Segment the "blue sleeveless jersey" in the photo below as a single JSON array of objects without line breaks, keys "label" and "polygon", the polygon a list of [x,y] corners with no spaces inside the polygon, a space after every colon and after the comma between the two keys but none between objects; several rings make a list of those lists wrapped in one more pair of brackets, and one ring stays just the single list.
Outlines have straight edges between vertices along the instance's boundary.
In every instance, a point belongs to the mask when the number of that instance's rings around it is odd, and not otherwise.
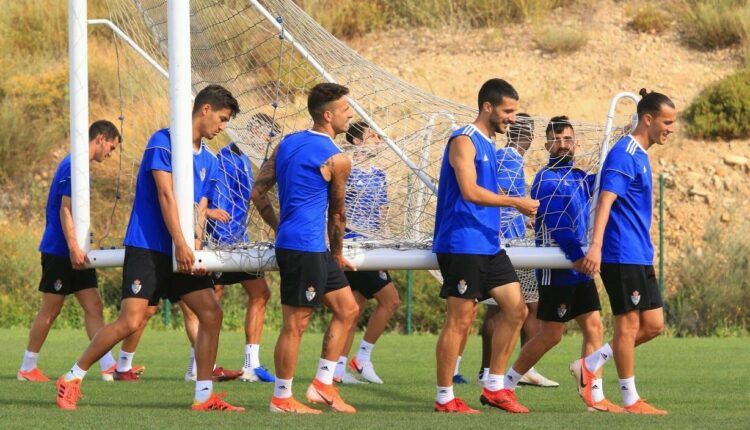
[{"label": "blue sleeveless jersey", "polygon": [[326,235],[326,221],[329,193],[329,184],[323,177],[320,171],[321,165],[332,156],[342,152],[328,135],[310,130],[289,134],[280,142],[276,156],[275,167],[279,192],[280,222],[276,238],[276,246],[280,248],[305,252],[325,252],[327,248],[325,239]]},{"label": "blue sleeveless jersey", "polygon": [[474,126],[470,124],[455,131],[451,136],[445,149],[439,178],[437,207],[433,243],[433,253],[440,253],[493,255],[500,251],[500,211],[498,207],[481,206],[464,200],[461,194],[454,168],[450,165],[449,156],[450,143],[457,136],[464,135],[470,138],[476,150],[474,162],[477,174],[477,185],[495,193],[498,193],[497,176],[497,160],[495,154],[494,143]]}]

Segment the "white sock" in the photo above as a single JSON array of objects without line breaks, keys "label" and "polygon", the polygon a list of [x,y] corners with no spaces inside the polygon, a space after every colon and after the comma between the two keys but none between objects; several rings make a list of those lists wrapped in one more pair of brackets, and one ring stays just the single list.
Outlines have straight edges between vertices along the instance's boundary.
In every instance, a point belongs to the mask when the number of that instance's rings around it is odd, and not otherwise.
[{"label": "white sock", "polygon": [[489,368],[483,368],[483,373],[481,379],[482,382],[485,384],[489,376]]},{"label": "white sock", "polygon": [[514,390],[517,388],[519,382],[523,375],[519,374],[512,366],[506,373],[503,383],[504,387],[503,388]]},{"label": "white sock", "polygon": [[27,372],[32,370],[37,367],[37,363],[39,355],[39,353],[29,352],[31,351],[25,350],[24,357],[22,362],[21,371]]},{"label": "white sock", "polygon": [[196,381],[195,390],[195,400],[200,403],[202,403],[209,399],[209,398],[212,393],[212,389],[213,381],[211,380],[200,380]]},{"label": "white sock", "polygon": [[592,372],[597,372],[608,360],[612,358],[613,354],[612,348],[609,343],[606,343],[596,351],[586,357],[584,361],[587,369]]},{"label": "white sock", "polygon": [[293,378],[287,379],[282,379],[277,377],[275,382],[274,397],[282,399],[288,398],[292,396],[292,384]]},{"label": "white sock", "polygon": [[460,372],[460,365],[462,358],[463,357],[459,355],[457,358],[457,359],[454,370],[454,376],[459,374]]},{"label": "white sock", "polygon": [[256,368],[260,366],[259,355],[259,344],[245,344],[245,357],[243,367],[243,369],[251,370]]},{"label": "white sock", "polygon": [[111,352],[112,351],[108,351],[101,359],[100,357],[99,363],[101,370],[104,371],[109,369],[114,365],[117,363],[114,358]]},{"label": "white sock", "polygon": [[117,364],[117,372],[126,372],[132,369],[132,363],[135,352],[128,352],[121,349],[119,353],[119,358]]},{"label": "white sock", "polygon": [[195,374],[196,363],[195,356],[195,351],[193,347],[191,347],[190,352],[190,356],[188,368],[186,373],[191,374]]},{"label": "white sock", "polygon": [[446,404],[451,401],[455,398],[453,390],[453,386],[452,385],[448,387],[443,387],[437,386],[437,395],[436,399],[437,403],[442,404]]},{"label": "white sock", "polygon": [[356,355],[356,359],[361,362],[367,362],[371,361],[371,354],[373,349],[375,345],[365,341],[366,340],[362,340],[359,347]]},{"label": "white sock", "polygon": [[599,379],[594,379],[592,383],[592,400],[595,402],[599,402],[605,398],[603,390],[603,381],[600,377]]},{"label": "white sock", "polygon": [[640,397],[637,392],[635,384],[635,376],[629,378],[623,379],[619,379],[620,392],[622,396],[623,402],[625,406],[630,406],[638,401]]},{"label": "white sock", "polygon": [[340,356],[338,361],[336,365],[336,368],[334,372],[334,377],[340,378],[344,376],[348,359],[347,356]]},{"label": "white sock", "polygon": [[334,361],[330,361],[320,357],[317,373],[315,378],[324,384],[329,385],[333,383],[333,377],[335,369],[337,363]]},{"label": "white sock", "polygon": [[504,381],[505,377],[501,374],[495,374],[489,373],[487,381],[484,386],[487,390],[492,391],[496,391],[500,390],[504,388]]},{"label": "white sock", "polygon": [[87,371],[80,368],[76,362],[73,367],[71,369],[65,376],[65,381],[70,381],[74,379],[80,379],[82,380],[85,376],[87,372]]}]

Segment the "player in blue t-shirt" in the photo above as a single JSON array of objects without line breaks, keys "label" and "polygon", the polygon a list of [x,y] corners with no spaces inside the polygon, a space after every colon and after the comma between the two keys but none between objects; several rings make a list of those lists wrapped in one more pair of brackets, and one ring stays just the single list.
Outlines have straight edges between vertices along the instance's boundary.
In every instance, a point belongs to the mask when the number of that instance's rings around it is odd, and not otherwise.
[{"label": "player in blue t-shirt", "polygon": [[[527,113],[517,113],[515,122],[508,127],[506,146],[498,149],[496,155],[498,166],[497,179],[500,192],[513,197],[526,197],[526,179],[524,169],[524,158],[534,139],[534,121]],[[533,269],[516,269],[520,281],[522,294],[528,310],[520,335],[521,347],[539,332],[540,324],[536,317],[539,292],[536,277]],[[482,361],[478,377],[480,383],[484,383],[488,378],[493,331],[493,319],[499,310],[493,300],[484,301],[487,306],[482,327]],[[500,230],[503,238],[511,242],[515,240],[525,240],[527,218],[516,209],[507,207],[500,207]],[[521,378],[520,384],[546,387],[558,387],[558,382],[548,379],[533,367]],[[461,375],[453,375],[455,380]],[[458,373],[458,365],[455,372]]]},{"label": "player in blue t-shirt", "polygon": [[[45,382],[50,380],[37,366],[39,354],[51,327],[62,308],[67,295],[74,294],[83,309],[86,331],[90,338],[104,325],[101,299],[98,292],[96,269],[87,269],[88,258],[77,241],[74,228],[71,204],[71,157],[68,153],[58,166],[51,183],[46,209],[46,225],[39,248],[41,254],[42,276],[38,289],[42,294],[42,303],[30,329],[28,342],[21,367],[17,374],[17,379],[22,381]],[[121,136],[116,126],[109,121],[99,120],[89,126],[89,161],[104,162],[122,141]],[[103,377],[109,381],[114,370],[115,360],[108,349],[99,361]]]},{"label": "player in blue t-shirt", "polygon": [[[632,413],[661,415],[668,413],[644,402],[637,393],[634,376],[635,347],[657,337],[664,329],[663,301],[657,283],[653,265],[654,251],[650,236],[652,212],[652,172],[647,152],[654,144],[663,145],[673,130],[677,115],[674,103],[666,95],[641,89],[642,98],[637,105],[638,123],[632,132],[618,141],[607,154],[601,173],[600,195],[595,215],[592,241],[582,265],[583,271],[592,274],[600,273],[609,297],[615,320],[615,331],[608,356],[613,353],[618,372],[620,390],[626,410]],[[579,390],[588,390],[590,380],[598,367],[588,358],[571,363],[571,367],[579,376]]]},{"label": "player in blue t-shirt", "polygon": [[454,395],[452,378],[460,347],[468,332],[476,313],[477,301],[493,297],[504,315],[495,329],[489,378],[480,397],[481,403],[515,412],[529,412],[516,401],[513,391],[503,389],[502,377],[527,312],[516,273],[507,255],[500,245],[500,206],[516,207],[525,215],[534,215],[539,202],[527,198],[506,196],[498,193],[497,166],[494,143],[491,139],[497,133],[505,133],[509,125],[514,122],[519,96],[515,89],[503,79],[492,79],[484,83],[478,94],[478,115],[474,122],[453,132],[445,148],[439,179],[433,246],[443,279],[440,296],[447,300],[447,318],[437,343],[437,397],[434,407],[437,412],[468,413],[479,413]]},{"label": "player in blue t-shirt", "polygon": [[[334,143],[333,138],[346,131],[353,115],[346,96],[349,91],[346,87],[332,83],[322,83],[313,87],[308,96],[308,110],[313,120],[313,129],[288,134],[277,146],[271,156],[262,166],[252,190],[252,199],[264,221],[276,231],[276,258],[279,266],[281,281],[280,289],[283,323],[274,354],[276,376],[275,389],[270,405],[271,412],[317,414],[321,412],[296,401],[292,395],[292,381],[295,371],[301,338],[314,309],[322,303],[332,312],[332,318],[326,333],[316,376],[307,390],[306,397],[310,402],[326,404],[335,411],[353,413],[356,409],[345,403],[333,385],[333,375],[338,357],[343,349],[347,334],[356,321],[358,311],[356,302],[342,269],[355,269],[343,255],[343,239],[346,223],[345,190],[352,162]],[[268,192],[278,182],[280,220],[269,201]],[[326,243],[326,230],[328,234],[329,252]]]},{"label": "player in blue t-shirt", "polygon": [[[57,404],[60,409],[76,409],[80,394],[80,384],[90,366],[117,343],[143,326],[161,298],[185,302],[196,314],[200,322],[196,342],[197,379],[192,409],[200,411],[217,410],[225,411],[242,410],[229,404],[213,391],[212,376],[222,319],[221,308],[214,294],[212,281],[201,269],[194,269],[195,255],[182,235],[173,188],[171,154],[172,142],[168,130],[159,130],[150,138],[143,155],[137,178],[134,203],[124,242],[125,252],[121,309],[118,319],[99,330],[86,350],[69,372],[57,380]],[[202,139],[212,139],[224,130],[226,123],[240,111],[237,101],[227,89],[217,85],[209,85],[196,94],[192,115],[192,146],[195,152],[201,149]],[[173,241],[175,259],[180,273],[172,273],[172,245]],[[175,142],[184,146],[189,142]]]},{"label": "player in blue t-shirt", "polygon": [[[250,239],[247,233],[251,191],[253,184],[253,174],[250,160],[237,143],[231,143],[219,151],[217,176],[213,194],[209,201],[208,228],[209,242],[221,246],[226,246],[241,243],[248,243]],[[246,382],[275,382],[275,377],[267,368],[260,363],[259,353],[265,312],[271,294],[263,272],[219,272],[213,274],[217,297],[222,298],[224,285],[241,284],[247,294],[248,300],[246,309],[244,359],[240,380]],[[272,137],[281,133],[281,127],[266,113],[256,113],[251,119],[249,129],[253,139],[257,139],[264,144],[270,144]],[[216,219],[211,211],[220,211],[227,215],[226,219]]]},{"label": "player in blue t-shirt", "polygon": [[[381,138],[364,120],[351,124],[346,134],[346,141],[353,146],[353,167],[350,174],[346,192],[346,209],[348,225],[346,238],[361,238],[370,233],[380,233],[386,225],[385,216],[389,202],[385,172],[373,165],[372,160],[376,155]],[[382,334],[392,316],[400,306],[399,294],[387,270],[375,270],[373,271],[345,271],[346,276],[358,305],[360,316],[364,311],[367,300],[375,298],[377,305],[369,317],[366,330],[355,355],[349,362],[349,368],[368,382],[382,384],[382,379],[377,375],[371,360],[371,355],[377,341]],[[348,335],[346,343],[337,363],[334,380],[344,383],[355,383],[360,382],[346,371],[348,356],[352,346],[356,328],[355,324]]]},{"label": "player in blue t-shirt", "polygon": [[[505,388],[515,389],[524,375],[552,348],[561,341],[566,322],[574,319],[578,324],[583,335],[582,355],[587,355],[601,347],[603,338],[603,327],[600,316],[601,307],[595,283],[591,277],[581,272],[584,253],[582,249],[587,243],[587,233],[590,206],[595,176],[574,167],[575,154],[578,143],[573,126],[565,115],[551,118],[546,130],[546,147],[550,154],[549,164],[536,174],[531,190],[531,197],[540,200],[540,207],[535,220],[536,242],[538,246],[559,246],[569,261],[573,263],[574,269],[541,269],[537,271],[540,283],[539,290],[538,318],[541,322],[539,331],[523,346],[517,359],[511,368],[506,372]],[[593,383],[591,397],[583,399],[590,410],[616,413],[623,412],[622,408],[608,401],[604,396],[600,371]]]}]

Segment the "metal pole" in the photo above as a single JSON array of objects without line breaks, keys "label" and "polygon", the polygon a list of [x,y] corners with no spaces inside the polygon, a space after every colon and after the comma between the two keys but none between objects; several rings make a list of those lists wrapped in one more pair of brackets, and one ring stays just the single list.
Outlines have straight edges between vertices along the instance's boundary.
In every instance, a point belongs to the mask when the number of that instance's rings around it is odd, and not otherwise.
[{"label": "metal pole", "polygon": [[665,176],[662,172],[659,176],[659,262],[658,260],[659,268],[659,288],[662,295],[664,294],[665,283],[664,274],[664,200]]},{"label": "metal pole", "polygon": [[68,0],[69,44],[70,100],[71,184],[71,194],[72,212],[75,229],[75,234],[79,247],[86,252],[90,249],[90,208],[89,153],[88,125],[89,119],[88,92],[87,19],[87,0]]},{"label": "metal pole", "polygon": [[[191,94],[192,89],[191,76],[190,15],[190,2],[183,0],[168,0],[168,53],[170,84],[169,94],[170,100],[170,127],[173,187],[178,210],[181,231],[186,242],[190,248],[194,250],[193,183],[192,120]],[[177,261],[173,261],[175,268]]]},{"label": "metal pole", "polygon": [[170,328],[171,324],[171,302],[168,298],[163,301],[163,321],[165,328]]},{"label": "metal pole", "polygon": [[412,334],[413,330],[413,272],[412,270],[407,270],[407,297],[406,320],[406,334]]}]

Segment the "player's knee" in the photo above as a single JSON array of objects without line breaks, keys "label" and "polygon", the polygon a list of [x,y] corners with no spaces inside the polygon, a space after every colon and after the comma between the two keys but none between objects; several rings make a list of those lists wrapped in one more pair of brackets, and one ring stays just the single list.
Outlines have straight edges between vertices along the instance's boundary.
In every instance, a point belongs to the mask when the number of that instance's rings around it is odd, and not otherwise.
[{"label": "player's knee", "polygon": [[664,325],[663,321],[658,323],[652,323],[645,327],[645,332],[647,339],[652,339],[658,336],[664,332]]},{"label": "player's knee", "polygon": [[39,316],[45,323],[50,324],[58,317],[61,311],[62,306],[52,306],[48,307],[45,307],[39,310]]},{"label": "player's knee", "polygon": [[199,327],[204,325],[208,328],[212,328],[212,329],[220,327],[223,319],[223,311],[220,306],[217,305],[212,307],[201,312],[199,319]]},{"label": "player's knee", "polygon": [[551,331],[542,332],[537,335],[539,341],[541,341],[548,350],[560,343],[562,339],[563,330],[555,330]]},{"label": "player's knee", "polygon": [[515,306],[507,311],[507,317],[513,325],[522,326],[528,314],[528,310],[526,305],[522,301],[519,305]]},{"label": "player's knee", "polygon": [[348,306],[344,309],[340,309],[335,313],[348,324],[352,324],[356,322],[360,314],[360,310],[358,306]]},{"label": "player's knee", "polygon": [[83,308],[86,318],[101,317],[103,313],[103,306],[102,301],[98,300],[93,303],[88,304]]},{"label": "player's knee", "polygon": [[401,305],[401,303],[400,298],[397,296],[390,300],[385,303],[384,302],[385,307],[392,316],[397,310],[398,310]]}]

